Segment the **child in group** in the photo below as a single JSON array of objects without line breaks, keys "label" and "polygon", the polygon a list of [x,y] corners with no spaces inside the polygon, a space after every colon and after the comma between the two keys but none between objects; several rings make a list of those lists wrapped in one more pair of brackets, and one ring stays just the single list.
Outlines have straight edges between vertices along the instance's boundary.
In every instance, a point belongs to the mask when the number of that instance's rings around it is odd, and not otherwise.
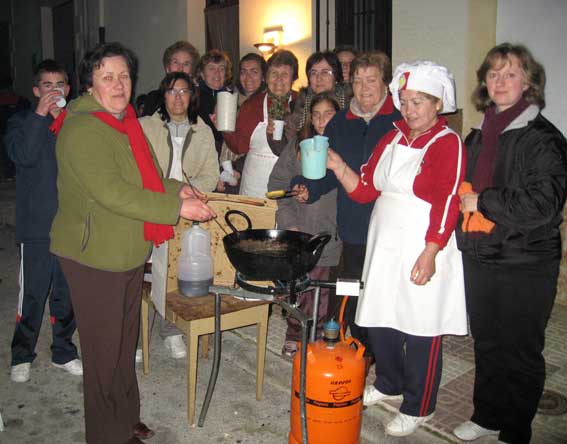
[{"label": "child in group", "polygon": [[[315,234],[322,232],[328,232],[333,236],[324,249],[319,261],[309,275],[310,279],[329,279],[330,268],[338,264],[341,253],[341,243],[336,236],[336,214],[337,190],[335,189],[314,203],[306,205],[295,199],[282,199],[278,201],[278,209],[276,215],[278,229],[305,232]],[[314,95],[310,107],[310,112],[306,124],[297,137],[292,139],[284,149],[278,159],[270,176],[268,187],[268,191],[288,189],[292,178],[301,174],[301,168],[299,144],[304,139],[323,134],[326,126],[339,109],[339,103],[330,91]],[[297,351],[297,341],[301,340],[301,326],[299,321],[288,315],[287,322],[288,326],[282,352],[283,357],[292,358]],[[321,336],[322,326],[328,314],[329,289],[321,289],[318,309],[317,330],[317,336]],[[313,307],[314,290],[300,294],[297,303],[305,314],[309,316],[313,314]]]}]

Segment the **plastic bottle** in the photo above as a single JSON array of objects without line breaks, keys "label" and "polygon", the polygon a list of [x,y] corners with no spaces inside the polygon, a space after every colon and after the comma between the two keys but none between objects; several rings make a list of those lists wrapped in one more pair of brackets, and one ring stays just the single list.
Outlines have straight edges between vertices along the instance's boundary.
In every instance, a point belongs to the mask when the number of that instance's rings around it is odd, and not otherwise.
[{"label": "plastic bottle", "polygon": [[209,232],[201,227],[196,221],[193,226],[183,233],[182,244],[182,253],[178,260],[178,287],[181,293],[186,296],[203,296],[208,294],[209,288],[213,281],[213,262],[211,254],[211,240]]}]

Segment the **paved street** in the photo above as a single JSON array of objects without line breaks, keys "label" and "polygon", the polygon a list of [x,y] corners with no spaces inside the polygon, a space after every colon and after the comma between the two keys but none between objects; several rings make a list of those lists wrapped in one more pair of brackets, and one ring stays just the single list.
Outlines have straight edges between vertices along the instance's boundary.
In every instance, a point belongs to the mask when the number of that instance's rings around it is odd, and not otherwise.
[{"label": "paved street", "polygon": [[[264,399],[255,401],[255,329],[247,328],[223,334],[221,367],[217,386],[204,427],[189,426],[186,419],[186,361],[168,358],[156,328],[153,329],[150,347],[151,357],[151,374],[146,377],[138,366],[138,376],[142,401],[142,419],[157,432],[155,437],[147,442],[154,444],[208,443],[263,444],[286,444],[289,427],[291,364],[279,355],[286,323],[276,308],[270,320],[268,349],[265,374]],[[72,377],[50,365],[50,329],[47,310],[37,352],[38,356],[32,366],[32,375],[29,383],[17,384],[10,382],[10,345],[16,310],[18,289],[17,282],[19,266],[13,226],[4,224],[13,219],[13,215],[0,212],[0,255],[0,396],[0,412],[5,422],[5,431],[0,433],[0,444],[34,444],[38,442],[65,444],[84,443],[82,378]],[[383,426],[394,416],[395,404],[375,406],[364,410],[361,444],[422,444],[458,442],[450,433],[451,428],[470,413],[473,363],[470,338],[449,338],[445,343],[444,372],[436,416],[427,427],[406,438],[386,437]],[[567,396],[567,307],[556,305],[548,332],[546,355],[548,360],[548,379],[546,387]],[[565,444],[567,440],[567,416],[536,416],[533,444]],[[201,409],[211,364],[210,360],[199,359],[197,411]],[[0,187],[0,209],[8,208],[14,197],[13,186]],[[476,444],[491,444],[497,442],[494,437],[476,441]]]}]

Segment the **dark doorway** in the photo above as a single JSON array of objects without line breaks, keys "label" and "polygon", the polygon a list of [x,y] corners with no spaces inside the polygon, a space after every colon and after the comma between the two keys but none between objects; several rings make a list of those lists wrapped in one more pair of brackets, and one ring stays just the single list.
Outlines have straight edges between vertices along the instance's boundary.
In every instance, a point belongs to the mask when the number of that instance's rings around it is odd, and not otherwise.
[{"label": "dark doorway", "polygon": [[68,73],[71,87],[70,97],[73,98],[77,96],[78,84],[76,73],[75,51],[74,42],[75,38],[74,25],[74,12],[73,1],[71,0],[52,8],[53,28],[54,58],[65,66]]},{"label": "dark doorway", "polygon": [[335,41],[336,46],[343,45],[351,45],[362,51],[375,50],[383,50],[391,59],[392,39],[392,0],[335,0],[335,6],[336,28]]},{"label": "dark doorway", "polygon": [[211,49],[218,49],[226,52],[232,62],[233,68],[233,76],[237,74],[238,64],[240,58],[239,35],[239,4],[238,0],[207,0],[205,11],[206,39],[206,47],[207,51]]}]

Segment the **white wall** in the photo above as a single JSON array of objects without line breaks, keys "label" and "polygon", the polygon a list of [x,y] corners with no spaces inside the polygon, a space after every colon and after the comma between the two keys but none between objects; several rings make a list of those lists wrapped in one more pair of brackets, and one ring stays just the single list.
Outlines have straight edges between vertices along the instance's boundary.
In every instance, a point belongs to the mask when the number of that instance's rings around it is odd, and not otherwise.
[{"label": "white wall", "polygon": [[307,84],[305,72],[305,63],[308,56],[313,52],[314,44],[312,37],[312,0],[239,0],[240,37],[240,51],[241,57],[249,52],[257,52],[253,44],[262,41],[264,28],[278,25],[282,25],[284,29],[284,46],[295,54],[299,61],[299,79],[294,85],[295,90]]},{"label": "white wall", "polygon": [[200,54],[204,54],[206,47],[205,25],[204,12],[206,4],[206,0],[187,0],[187,40],[196,47]]},{"label": "white wall", "polygon": [[133,50],[139,58],[139,74],[136,92],[138,94],[147,92],[156,88],[164,75],[162,56],[165,48],[178,40],[183,40],[187,38],[187,0],[169,0],[165,1],[145,0],[105,0],[104,9],[104,22],[106,29],[106,41],[118,41]]},{"label": "white wall", "polygon": [[536,59],[545,67],[547,76],[546,97],[547,106],[542,113],[551,121],[567,136],[567,84],[566,80],[567,64],[567,1],[563,0],[498,0],[498,8],[496,38],[498,43],[506,42],[521,43],[528,47]]},{"label": "white wall", "polygon": [[457,104],[460,109],[467,105],[469,94],[465,87],[466,70],[468,7],[467,0],[430,0],[425,2],[420,0],[393,1],[392,22],[393,33],[392,38],[392,59],[393,69],[402,62],[411,62],[417,60],[431,60],[446,66],[453,73],[457,87]]}]

